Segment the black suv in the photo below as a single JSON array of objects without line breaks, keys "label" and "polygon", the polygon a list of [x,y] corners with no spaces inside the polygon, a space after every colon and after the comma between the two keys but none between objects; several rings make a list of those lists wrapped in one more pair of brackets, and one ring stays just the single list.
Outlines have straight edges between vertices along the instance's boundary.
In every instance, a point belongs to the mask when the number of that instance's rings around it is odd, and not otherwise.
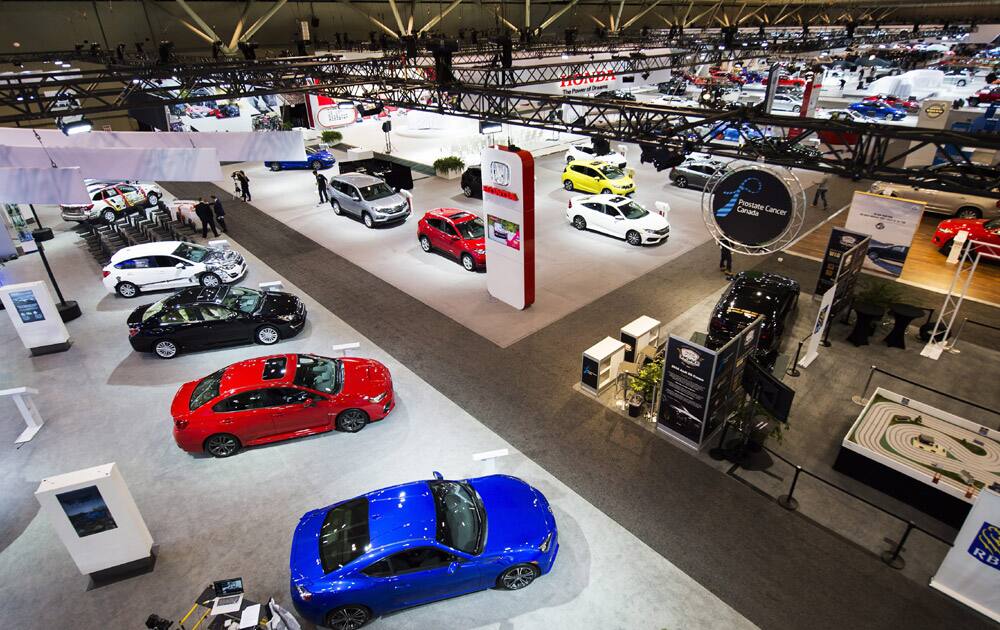
[{"label": "black suv", "polygon": [[783,276],[766,272],[744,271],[735,275],[728,290],[724,293],[713,310],[709,326],[707,345],[710,349],[719,349],[760,316],[764,316],[758,342],[757,357],[759,362],[768,367],[772,366],[779,350],[781,338],[791,315],[796,309],[800,288],[798,282]]}]

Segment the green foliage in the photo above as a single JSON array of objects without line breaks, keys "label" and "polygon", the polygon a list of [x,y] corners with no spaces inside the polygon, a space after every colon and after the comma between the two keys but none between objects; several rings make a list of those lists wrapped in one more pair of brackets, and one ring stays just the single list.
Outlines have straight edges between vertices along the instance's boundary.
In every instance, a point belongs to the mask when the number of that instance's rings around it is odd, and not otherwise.
[{"label": "green foliage", "polygon": [[660,381],[662,376],[663,362],[661,360],[648,363],[639,369],[637,373],[638,378],[634,378],[629,381],[629,388],[634,392],[642,395],[645,400],[651,402],[653,390]]},{"label": "green foliage", "polygon": [[326,143],[330,145],[335,145],[341,142],[343,138],[342,134],[340,132],[332,130],[326,130],[321,133],[321,140]]},{"label": "green foliage", "polygon": [[872,304],[884,308],[888,308],[892,303],[902,301],[903,290],[898,284],[892,281],[866,277],[861,279],[855,289],[854,298],[855,302],[862,302]]},{"label": "green foliage", "polygon": [[436,171],[446,171],[459,170],[465,168],[465,163],[460,157],[454,156],[449,156],[436,159],[433,164],[433,166]]}]

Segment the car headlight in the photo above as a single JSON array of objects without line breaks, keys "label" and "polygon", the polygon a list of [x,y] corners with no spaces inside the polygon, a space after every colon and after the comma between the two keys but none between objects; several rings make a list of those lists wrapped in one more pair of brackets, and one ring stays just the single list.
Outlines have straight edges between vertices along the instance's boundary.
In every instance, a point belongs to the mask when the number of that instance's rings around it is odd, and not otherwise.
[{"label": "car headlight", "polygon": [[280,315],[276,318],[282,321],[289,322],[294,320],[297,316],[297,314],[283,314],[285,315]]},{"label": "car headlight", "polygon": [[477,248],[472,251],[477,254],[481,254],[479,255],[485,254],[485,248]]},{"label": "car headlight", "polygon": [[383,392],[376,396],[368,397],[369,402],[374,403],[379,403],[383,401],[387,396],[387,392]]},{"label": "car headlight", "polygon": [[643,230],[648,234],[658,234],[658,231],[656,230],[648,229]]},{"label": "car headlight", "polygon": [[548,551],[553,537],[553,533],[551,531],[545,538],[538,548],[543,553]]}]

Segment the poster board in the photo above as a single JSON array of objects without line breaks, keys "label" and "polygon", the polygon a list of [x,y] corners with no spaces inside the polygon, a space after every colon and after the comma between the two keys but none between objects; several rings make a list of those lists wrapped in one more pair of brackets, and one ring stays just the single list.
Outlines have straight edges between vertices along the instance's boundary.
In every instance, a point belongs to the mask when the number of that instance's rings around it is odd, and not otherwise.
[{"label": "poster board", "polygon": [[845,227],[849,230],[872,235],[863,268],[876,272],[896,277],[900,276],[916,230],[920,223],[926,203],[922,202],[859,191],[855,191],[850,207]]}]

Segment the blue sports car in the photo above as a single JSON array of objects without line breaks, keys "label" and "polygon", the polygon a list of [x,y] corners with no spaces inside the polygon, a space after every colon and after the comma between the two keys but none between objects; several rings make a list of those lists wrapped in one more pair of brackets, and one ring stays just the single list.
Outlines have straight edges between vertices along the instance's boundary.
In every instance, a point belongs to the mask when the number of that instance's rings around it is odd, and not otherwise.
[{"label": "blue sports car", "polygon": [[272,171],[279,171],[285,169],[310,169],[314,171],[330,168],[336,163],[336,159],[329,151],[317,149],[313,147],[307,147],[305,150],[307,157],[306,161],[267,161],[263,164]]},{"label": "blue sports car", "polygon": [[520,590],[551,569],[558,551],[557,528],[549,503],[539,491],[516,477],[496,475],[458,481],[445,480],[435,471],[434,479],[393,486],[304,514],[292,539],[290,562],[292,600],[298,613],[313,623],[339,630],[356,630],[373,618],[401,609],[494,587],[507,590]]},{"label": "blue sports car", "polygon": [[869,117],[878,119],[899,121],[905,118],[907,114],[904,109],[892,107],[882,102],[859,102],[851,104],[848,109]]}]

